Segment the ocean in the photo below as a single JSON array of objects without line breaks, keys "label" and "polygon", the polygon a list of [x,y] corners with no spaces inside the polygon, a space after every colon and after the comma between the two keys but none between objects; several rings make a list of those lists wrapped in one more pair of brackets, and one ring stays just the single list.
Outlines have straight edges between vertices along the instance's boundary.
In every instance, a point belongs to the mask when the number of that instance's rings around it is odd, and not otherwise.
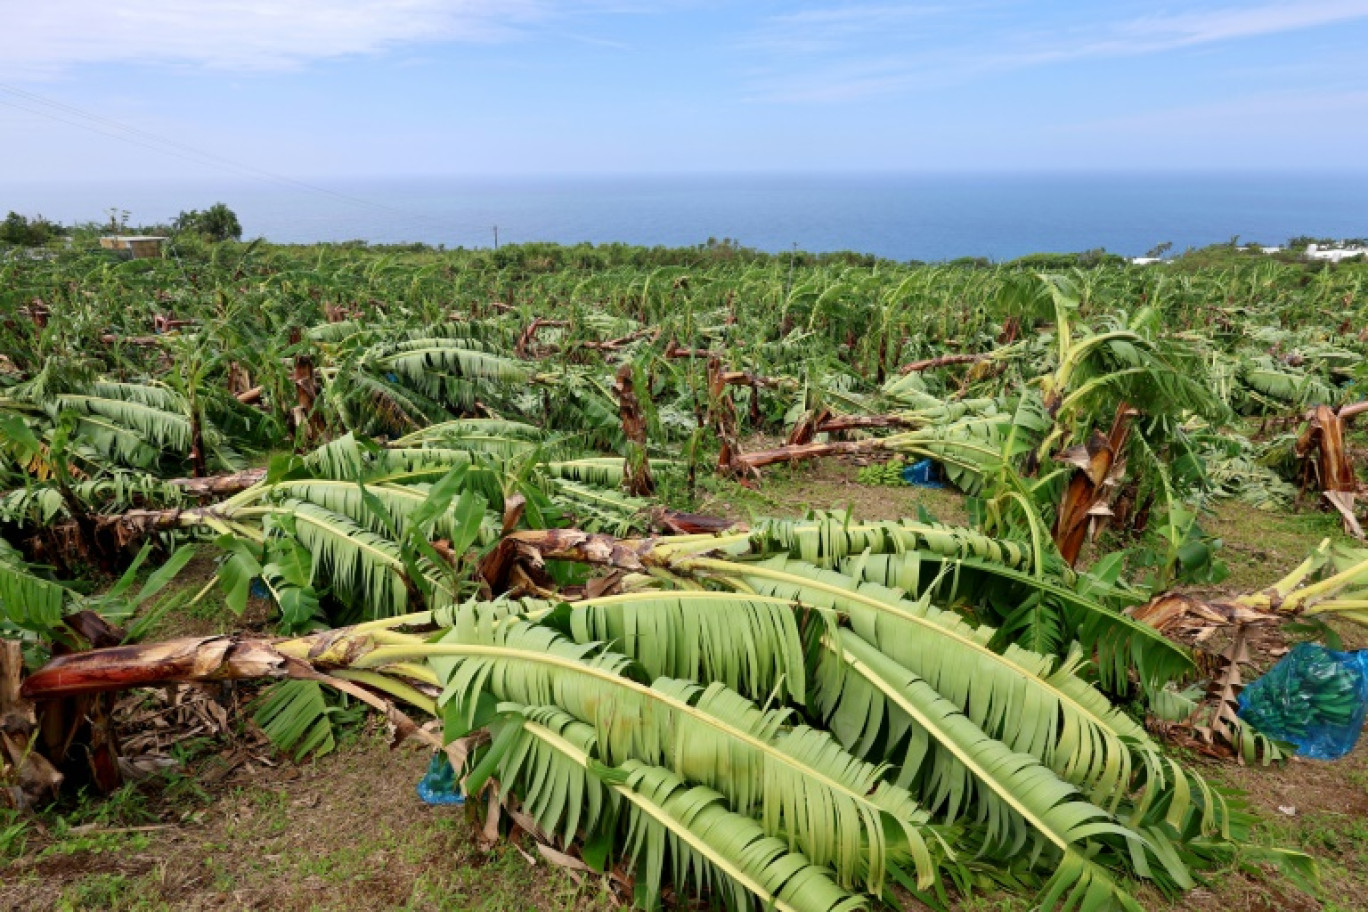
[{"label": "ocean", "polygon": [[365,240],[374,243],[420,242],[469,247],[493,246],[496,226],[499,243],[551,241],[686,246],[727,238],[762,250],[857,251],[894,259],[934,261],[970,256],[1002,260],[1036,252],[1070,252],[1097,248],[1138,257],[1163,241],[1178,250],[1231,240],[1276,245],[1296,235],[1339,238],[1368,236],[1368,171],[1350,175],[1300,173],[722,175],[456,178],[283,182],[224,180],[137,182],[0,183],[0,210],[43,215],[63,222],[104,220],[110,207],[129,211],[131,224],[166,222],[183,209],[204,208],[220,200],[238,213],[246,236],[285,242]]}]

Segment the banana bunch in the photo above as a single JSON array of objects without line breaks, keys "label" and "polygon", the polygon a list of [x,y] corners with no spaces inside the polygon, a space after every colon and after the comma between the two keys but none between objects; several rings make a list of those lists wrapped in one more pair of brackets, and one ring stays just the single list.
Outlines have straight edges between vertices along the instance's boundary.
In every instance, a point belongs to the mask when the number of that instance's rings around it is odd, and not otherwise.
[{"label": "banana bunch", "polygon": [[857,475],[858,483],[871,486],[900,486],[905,484],[901,474],[908,464],[904,456],[898,455],[887,462],[880,464],[873,464],[860,469]]},{"label": "banana bunch", "polygon": [[1364,713],[1364,675],[1356,658],[1308,644],[1297,647],[1266,675],[1247,688],[1240,696],[1240,717],[1266,735],[1300,745],[1319,736],[1325,730],[1352,727],[1356,735]]}]

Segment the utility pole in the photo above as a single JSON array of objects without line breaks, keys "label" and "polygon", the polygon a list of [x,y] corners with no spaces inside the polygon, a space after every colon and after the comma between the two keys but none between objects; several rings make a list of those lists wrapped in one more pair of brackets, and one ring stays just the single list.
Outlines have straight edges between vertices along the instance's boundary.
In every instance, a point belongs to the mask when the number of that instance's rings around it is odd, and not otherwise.
[{"label": "utility pole", "polygon": [[494,249],[497,250],[499,246],[498,239],[498,228],[496,224],[493,228],[493,235]]}]

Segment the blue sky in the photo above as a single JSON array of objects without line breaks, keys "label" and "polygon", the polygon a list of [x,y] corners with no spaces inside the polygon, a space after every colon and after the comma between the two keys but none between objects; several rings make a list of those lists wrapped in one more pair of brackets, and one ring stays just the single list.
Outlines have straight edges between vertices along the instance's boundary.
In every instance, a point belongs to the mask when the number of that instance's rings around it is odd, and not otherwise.
[{"label": "blue sky", "polygon": [[[1109,2],[812,3],[592,0],[0,0],[0,181],[201,177],[221,174],[185,148],[171,156],[53,119],[59,117],[165,149],[161,136],[250,166],[301,177],[622,172],[1352,168],[1361,179],[1368,138],[1368,0],[1269,3]],[[71,106],[56,109],[33,96]]]}]

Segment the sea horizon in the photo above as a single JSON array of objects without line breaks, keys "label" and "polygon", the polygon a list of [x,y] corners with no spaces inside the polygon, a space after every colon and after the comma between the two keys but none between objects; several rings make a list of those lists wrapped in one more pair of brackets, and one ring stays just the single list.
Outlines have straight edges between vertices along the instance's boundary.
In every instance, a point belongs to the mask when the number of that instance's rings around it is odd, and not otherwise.
[{"label": "sea horizon", "polygon": [[692,246],[726,238],[760,250],[855,251],[891,259],[937,261],[969,256],[1001,260],[1038,252],[1072,252],[1102,248],[1126,256],[1139,256],[1165,241],[1177,251],[1231,240],[1277,245],[1296,235],[1340,238],[1368,236],[1368,175],[1327,172],[1193,170],[1175,171],[1014,171],[563,174],[276,180],[219,179],[0,181],[0,208],[68,223],[106,220],[110,208],[129,212],[130,225],[166,223],[181,211],[223,202],[239,214],[245,237],[284,243],[340,242],[423,243],[453,247],[488,247],[507,243],[536,242]]}]

